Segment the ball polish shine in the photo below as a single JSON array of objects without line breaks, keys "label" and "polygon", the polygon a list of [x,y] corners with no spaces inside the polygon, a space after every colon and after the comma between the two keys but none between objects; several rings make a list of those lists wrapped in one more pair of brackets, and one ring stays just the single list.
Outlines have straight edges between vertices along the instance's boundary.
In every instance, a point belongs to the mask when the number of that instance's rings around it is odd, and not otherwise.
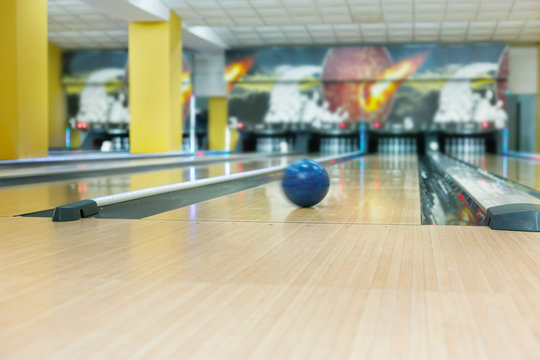
[{"label": "ball polish shine", "polygon": [[282,187],[285,194],[290,201],[301,207],[310,207],[319,203],[328,193],[330,182],[328,174],[325,168],[315,161],[307,159],[303,159],[290,164],[285,170],[282,181]]}]

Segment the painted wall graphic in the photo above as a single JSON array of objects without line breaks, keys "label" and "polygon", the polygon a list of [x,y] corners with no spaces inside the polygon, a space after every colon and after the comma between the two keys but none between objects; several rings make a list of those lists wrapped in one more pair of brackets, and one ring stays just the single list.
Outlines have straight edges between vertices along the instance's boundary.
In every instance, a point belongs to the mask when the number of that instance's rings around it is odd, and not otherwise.
[{"label": "painted wall graphic", "polygon": [[229,115],[237,118],[249,125],[268,124],[287,124],[304,123],[317,128],[336,123],[365,121],[383,124],[398,124],[406,129],[427,128],[436,124],[479,122],[491,122],[500,128],[506,125],[506,86],[508,74],[508,55],[506,46],[501,44],[478,44],[457,46],[415,45],[339,47],[276,47],[272,48],[232,50],[227,53],[227,67],[225,76],[230,91],[229,104]]},{"label": "painted wall graphic", "polygon": [[[90,128],[110,128],[127,127],[129,123],[128,94],[128,50],[90,50],[64,53],[63,82],[68,100],[68,113],[69,125],[73,128],[85,129]],[[192,91],[190,59],[192,55],[186,50],[183,55],[183,65],[181,96],[183,103],[183,112],[184,120],[189,114],[189,101]]]},{"label": "painted wall graphic", "polygon": [[181,88],[182,110],[182,117],[184,120],[188,118],[190,109],[190,99],[193,92],[193,87],[191,77],[192,72],[191,69],[190,62],[192,58],[192,54],[190,52],[184,51],[182,61],[182,81]]}]

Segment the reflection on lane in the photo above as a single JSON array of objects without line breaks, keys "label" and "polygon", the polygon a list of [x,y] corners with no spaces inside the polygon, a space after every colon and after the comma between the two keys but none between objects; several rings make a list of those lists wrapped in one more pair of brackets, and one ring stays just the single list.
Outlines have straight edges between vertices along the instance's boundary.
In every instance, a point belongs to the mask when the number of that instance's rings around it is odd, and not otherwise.
[{"label": "reflection on lane", "polygon": [[272,166],[283,165],[300,157],[282,156],[284,157],[271,157],[250,161],[234,161],[197,166],[176,168],[116,175],[110,176],[92,177],[5,187],[0,188],[0,199],[2,199],[0,209],[0,216],[9,216],[38,211],[81,200],[118,193],[169,184],[253,170]]},{"label": "reflection on lane", "polygon": [[281,185],[278,181],[206,201],[153,216],[154,219],[191,219],[194,212],[199,220],[302,222],[333,223],[411,224],[420,224],[420,206],[417,161],[417,155],[388,155],[365,156],[348,161],[326,166],[331,182],[330,189],[326,197],[314,208],[300,208],[289,202],[282,192]]},{"label": "reflection on lane", "polygon": [[472,165],[491,172],[497,175],[519,183],[534,189],[540,192],[540,163],[523,159],[513,157],[490,154],[467,154],[455,157]]}]

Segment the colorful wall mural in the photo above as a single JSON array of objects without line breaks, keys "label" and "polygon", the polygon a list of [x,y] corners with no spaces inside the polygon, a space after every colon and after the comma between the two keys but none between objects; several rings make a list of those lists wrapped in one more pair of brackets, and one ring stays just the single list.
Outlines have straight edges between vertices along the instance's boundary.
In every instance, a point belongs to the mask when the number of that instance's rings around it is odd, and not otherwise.
[{"label": "colorful wall mural", "polygon": [[235,117],[249,125],[266,124],[287,124],[303,123],[318,129],[332,123],[365,121],[385,125],[398,124],[406,129],[425,129],[435,124],[491,122],[498,128],[504,127],[507,121],[506,109],[506,86],[508,74],[508,61],[507,46],[500,44],[479,44],[458,46],[414,45],[339,47],[280,47],[234,50],[227,52],[227,67],[225,76],[230,91],[229,102],[229,116]]},{"label": "colorful wall mural", "polygon": [[[247,125],[302,124],[317,128],[336,123],[365,121],[383,126],[396,124],[406,129],[420,129],[439,124],[493,122],[497,128],[504,127],[507,121],[506,108],[506,86],[508,75],[508,51],[504,44],[476,44],[455,46],[415,45],[339,47],[281,47],[246,49],[228,51],[225,75],[229,92],[229,116],[237,118]],[[126,50],[65,52],[63,78],[68,100],[68,116],[71,127],[127,127],[129,123],[127,69],[128,55]],[[182,95],[184,118],[188,116],[190,98],[192,93],[191,70],[191,53],[185,50],[183,58]]]},{"label": "colorful wall mural", "polygon": [[[68,117],[69,125],[73,128],[85,129],[90,128],[103,128],[128,127],[129,122],[128,97],[128,50],[89,50],[64,53],[63,64],[63,75],[62,82],[65,88],[68,106]],[[183,103],[183,117],[187,118],[189,111],[189,101],[192,92],[191,71],[190,61],[192,54],[188,51],[184,51],[181,95]]]}]

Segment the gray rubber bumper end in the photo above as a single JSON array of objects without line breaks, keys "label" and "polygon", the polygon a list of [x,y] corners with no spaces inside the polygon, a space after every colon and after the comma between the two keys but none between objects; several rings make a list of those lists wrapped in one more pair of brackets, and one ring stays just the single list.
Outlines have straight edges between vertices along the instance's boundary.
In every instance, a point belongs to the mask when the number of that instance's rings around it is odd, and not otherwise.
[{"label": "gray rubber bumper end", "polygon": [[492,207],[487,209],[488,224],[492,229],[499,230],[530,231],[535,232],[540,231],[540,204],[520,203],[516,203],[514,204],[508,204]]},{"label": "gray rubber bumper end", "polygon": [[54,222],[61,222],[78,220],[78,219],[91,216],[96,215],[99,211],[97,204],[94,200],[84,200],[65,205],[60,206],[55,209],[52,218]]}]

